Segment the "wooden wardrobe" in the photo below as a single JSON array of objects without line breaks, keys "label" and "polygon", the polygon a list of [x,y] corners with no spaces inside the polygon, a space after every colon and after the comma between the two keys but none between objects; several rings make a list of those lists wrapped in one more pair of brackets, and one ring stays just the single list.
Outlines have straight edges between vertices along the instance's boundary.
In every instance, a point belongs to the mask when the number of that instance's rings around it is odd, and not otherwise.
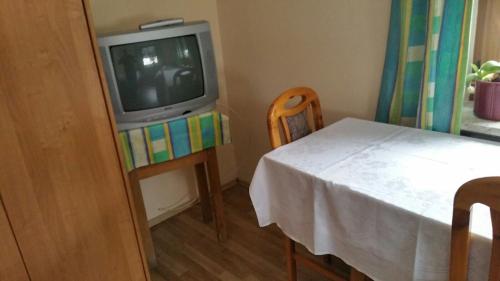
[{"label": "wooden wardrobe", "polygon": [[112,112],[108,99],[105,79],[101,66],[87,4],[81,0],[0,0],[0,281],[46,281],[148,280],[149,277],[131,205],[126,175],[120,161]]}]

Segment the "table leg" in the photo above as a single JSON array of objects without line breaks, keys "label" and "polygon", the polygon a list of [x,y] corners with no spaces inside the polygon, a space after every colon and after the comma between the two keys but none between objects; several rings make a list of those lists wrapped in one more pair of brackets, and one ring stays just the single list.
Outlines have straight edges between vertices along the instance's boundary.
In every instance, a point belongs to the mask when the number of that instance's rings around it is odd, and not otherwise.
[{"label": "table leg", "polygon": [[297,274],[295,256],[295,243],[292,239],[288,238],[285,234],[285,252],[287,268],[288,281],[297,281]]},{"label": "table leg", "polygon": [[365,275],[361,272],[352,267],[351,266],[350,277],[350,281],[364,281],[365,279]]},{"label": "table leg", "polygon": [[210,222],[212,219],[212,213],[210,203],[210,197],[207,180],[207,177],[204,163],[200,163],[195,165],[196,176],[197,180],[198,190],[200,201],[202,212],[204,222]]},{"label": "table leg", "polygon": [[141,235],[143,247],[150,268],[154,268],[157,266],[157,262],[154,247],[150,230],[147,220],[146,212],[143,199],[142,192],[140,186],[139,179],[132,174],[129,174],[129,178],[130,184],[132,191],[132,195],[133,199]]},{"label": "table leg", "polygon": [[326,255],[324,255],[323,258],[324,263],[328,265],[332,265],[332,256],[328,254]]},{"label": "table leg", "polygon": [[207,167],[210,185],[210,188],[212,193],[214,210],[215,214],[215,223],[217,234],[219,241],[223,241],[227,238],[227,234],[225,225],[223,203],[222,193],[219,174],[216,152],[215,148],[211,148],[207,150]]}]

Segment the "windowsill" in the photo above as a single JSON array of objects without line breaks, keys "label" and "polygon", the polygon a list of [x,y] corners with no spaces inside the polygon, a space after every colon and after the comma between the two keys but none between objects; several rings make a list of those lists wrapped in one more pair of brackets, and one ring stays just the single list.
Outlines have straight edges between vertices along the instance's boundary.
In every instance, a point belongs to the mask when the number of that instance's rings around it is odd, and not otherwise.
[{"label": "windowsill", "polygon": [[473,110],[473,101],[465,101],[462,114],[462,121],[461,130],[470,133],[490,136],[495,137],[500,137],[500,121],[492,121],[478,118],[474,115]]}]

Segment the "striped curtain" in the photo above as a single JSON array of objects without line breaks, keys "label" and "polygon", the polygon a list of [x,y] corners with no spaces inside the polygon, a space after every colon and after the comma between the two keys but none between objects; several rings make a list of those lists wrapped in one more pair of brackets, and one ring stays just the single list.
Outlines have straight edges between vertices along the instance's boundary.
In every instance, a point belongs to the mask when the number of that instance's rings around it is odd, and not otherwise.
[{"label": "striped curtain", "polygon": [[392,0],[390,26],[385,63],[376,117],[377,121],[458,134],[460,130],[461,112],[465,89],[465,79],[468,69],[472,40],[473,15],[476,5],[475,0]]}]

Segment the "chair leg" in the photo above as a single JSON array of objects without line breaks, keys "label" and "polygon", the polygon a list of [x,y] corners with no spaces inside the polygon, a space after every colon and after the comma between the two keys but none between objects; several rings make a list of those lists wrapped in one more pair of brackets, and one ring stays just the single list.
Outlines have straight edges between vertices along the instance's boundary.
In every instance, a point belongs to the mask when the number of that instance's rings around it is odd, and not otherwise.
[{"label": "chair leg", "polygon": [[350,281],[362,281],[366,280],[365,277],[365,275],[361,272],[352,267],[351,266],[350,275]]},{"label": "chair leg", "polygon": [[295,242],[289,238],[285,235],[285,250],[287,267],[288,279],[288,281],[297,281],[296,261],[295,260],[294,255],[295,257]]}]

